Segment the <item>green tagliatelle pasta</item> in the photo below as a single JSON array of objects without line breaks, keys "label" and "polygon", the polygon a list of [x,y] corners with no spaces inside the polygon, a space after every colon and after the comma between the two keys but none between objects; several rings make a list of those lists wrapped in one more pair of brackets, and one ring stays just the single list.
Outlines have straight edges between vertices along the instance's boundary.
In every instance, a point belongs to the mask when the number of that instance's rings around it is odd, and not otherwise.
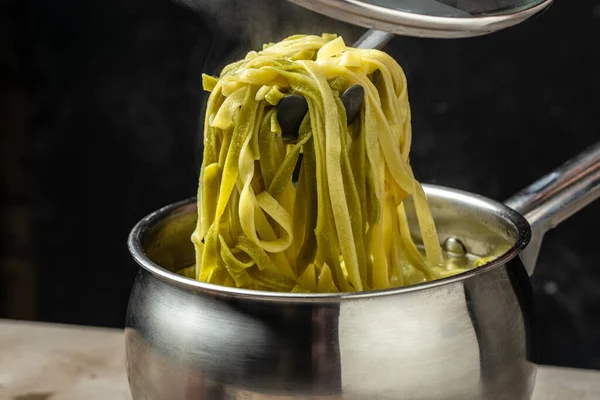
[{"label": "green tagliatelle pasta", "polygon": [[[226,66],[219,77],[203,76],[204,89],[210,92],[205,121],[204,156],[198,193],[198,224],[192,238],[197,254],[195,276],[199,281],[253,289],[295,292],[335,292],[390,288],[417,283],[461,272],[461,268],[450,271],[443,267],[444,261],[425,194],[410,168],[411,123],[406,78],[400,66],[383,51],[348,48],[341,37],[325,34],[321,36],[298,35],[265,46],[262,51],[248,53],[245,59]],[[278,122],[276,104],[291,92],[307,98],[309,110],[301,126],[297,144],[284,144]],[[349,126],[339,94],[355,83],[366,89],[360,117]],[[405,200],[414,202],[425,250],[423,255],[411,237],[404,205]],[[298,183],[294,185],[292,176],[301,152],[303,156]],[[370,78],[377,69],[382,77],[376,87]]]}]

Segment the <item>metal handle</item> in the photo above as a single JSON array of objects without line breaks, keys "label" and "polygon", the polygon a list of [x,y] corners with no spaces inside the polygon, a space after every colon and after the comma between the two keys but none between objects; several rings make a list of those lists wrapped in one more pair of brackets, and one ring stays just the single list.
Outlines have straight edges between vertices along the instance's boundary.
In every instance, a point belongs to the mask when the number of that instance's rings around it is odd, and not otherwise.
[{"label": "metal handle", "polygon": [[359,38],[352,46],[356,48],[367,49],[380,49],[388,43],[394,35],[394,34],[374,29],[370,29]]},{"label": "metal handle", "polygon": [[558,168],[508,199],[505,204],[522,214],[529,222],[532,228],[532,236],[530,244],[520,255],[529,275],[533,274],[544,234],[595,200],[600,197],[600,141],[579,155],[570,160]]}]

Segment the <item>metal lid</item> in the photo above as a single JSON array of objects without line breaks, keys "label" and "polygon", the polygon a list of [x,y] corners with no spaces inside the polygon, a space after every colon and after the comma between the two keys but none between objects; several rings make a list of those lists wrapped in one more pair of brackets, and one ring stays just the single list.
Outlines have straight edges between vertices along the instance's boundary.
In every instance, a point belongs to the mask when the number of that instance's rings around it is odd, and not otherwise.
[{"label": "metal lid", "polygon": [[407,36],[442,38],[458,38],[485,35],[520,23],[550,6],[553,0],[287,0],[324,15],[359,26]]}]

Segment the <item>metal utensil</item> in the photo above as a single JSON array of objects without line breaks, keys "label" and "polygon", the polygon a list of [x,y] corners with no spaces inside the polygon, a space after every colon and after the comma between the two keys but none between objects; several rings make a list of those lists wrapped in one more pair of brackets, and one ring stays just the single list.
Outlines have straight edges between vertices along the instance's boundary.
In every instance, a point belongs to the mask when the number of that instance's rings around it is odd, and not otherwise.
[{"label": "metal utensil", "polygon": [[[352,46],[356,48],[367,48],[380,49],[393,37],[393,33],[411,36],[418,36],[442,38],[451,38],[477,36],[493,32],[520,23],[550,6],[553,0],[518,0],[500,1],[494,0],[480,1],[392,0],[288,0],[314,11],[357,25],[371,28]],[[277,114],[285,136],[293,142],[298,133],[291,128],[298,128],[303,117],[298,116],[300,110],[292,110],[290,104],[294,104],[304,110],[304,106],[297,98],[284,102],[285,107]],[[283,129],[282,120],[285,126],[288,130]]]},{"label": "metal utensil", "polygon": [[[141,220],[132,230],[128,244],[132,256],[141,267],[131,292],[126,321],[127,368],[133,399],[195,400],[200,399],[415,399],[530,399],[535,382],[536,340],[530,282],[522,261],[533,273],[533,260],[526,250],[527,243],[541,243],[543,233],[600,196],[600,142],[512,198],[508,206],[477,195],[443,187],[424,185],[441,240],[450,251],[462,252],[457,240],[472,254],[484,255],[496,248],[509,248],[502,256],[484,266],[453,277],[399,289],[347,294],[301,294],[261,292],[211,285],[188,279],[173,272],[194,263],[194,250],[190,240],[196,219],[195,198],[164,207]],[[408,210],[414,233],[418,232],[414,211]]]},{"label": "metal utensil", "polygon": [[460,38],[484,35],[519,24],[546,9],[552,4],[553,0],[389,0],[287,0],[321,14],[362,27],[408,36],[440,38]]},{"label": "metal utensil", "polygon": [[[407,36],[439,38],[460,38],[478,36],[492,33],[521,23],[547,9],[554,0],[287,0],[291,3],[298,5],[327,17],[366,28]],[[205,15],[212,21],[229,26],[231,19],[219,13],[225,10],[231,11],[232,0],[223,0],[227,6],[218,1],[194,0],[172,0],[175,2]],[[265,1],[260,8],[263,14],[272,9],[282,13],[282,2]],[[293,24],[295,19],[280,17],[276,21],[279,27],[288,20]],[[244,1],[236,0],[235,7],[242,7]],[[293,12],[298,10],[287,9],[283,12]],[[253,15],[254,18],[261,18],[261,15]],[[298,22],[298,27],[303,25]],[[268,8],[263,5],[268,4]]]}]

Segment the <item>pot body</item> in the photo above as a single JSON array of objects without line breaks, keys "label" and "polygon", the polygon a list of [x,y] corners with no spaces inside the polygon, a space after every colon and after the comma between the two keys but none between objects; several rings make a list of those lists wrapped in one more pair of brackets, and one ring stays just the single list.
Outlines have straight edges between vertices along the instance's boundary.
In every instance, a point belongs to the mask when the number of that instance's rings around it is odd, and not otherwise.
[{"label": "pot body", "polygon": [[[517,254],[528,240],[527,227],[506,208],[507,216],[487,209],[477,202],[503,207],[496,203],[459,192],[427,187],[428,194],[441,238],[451,230],[472,250],[485,245],[496,230],[517,244],[495,263],[463,275],[405,289],[346,295],[309,295],[273,294],[221,288],[178,277],[157,265],[174,270],[194,258],[189,236],[194,227],[195,209],[192,203],[175,205],[151,215],[132,234],[129,245],[139,235],[139,248],[131,250],[142,265],[131,293],[126,322],[126,346],[128,375],[134,400],[261,399],[530,399],[535,383],[535,345],[530,282]],[[135,251],[144,253],[151,261],[148,265]],[[482,223],[480,227],[470,222],[471,217]]]}]

